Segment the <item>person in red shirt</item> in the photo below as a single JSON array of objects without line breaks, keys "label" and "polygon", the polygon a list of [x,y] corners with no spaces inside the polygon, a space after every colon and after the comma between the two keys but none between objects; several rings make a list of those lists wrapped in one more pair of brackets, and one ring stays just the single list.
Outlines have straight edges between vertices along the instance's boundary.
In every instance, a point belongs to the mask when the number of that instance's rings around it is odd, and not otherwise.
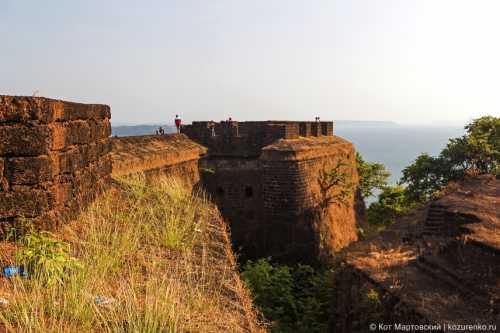
[{"label": "person in red shirt", "polygon": [[177,129],[177,133],[180,133],[181,123],[182,123],[181,118],[179,115],[176,115],[175,118],[174,123],[175,121],[175,125]]}]

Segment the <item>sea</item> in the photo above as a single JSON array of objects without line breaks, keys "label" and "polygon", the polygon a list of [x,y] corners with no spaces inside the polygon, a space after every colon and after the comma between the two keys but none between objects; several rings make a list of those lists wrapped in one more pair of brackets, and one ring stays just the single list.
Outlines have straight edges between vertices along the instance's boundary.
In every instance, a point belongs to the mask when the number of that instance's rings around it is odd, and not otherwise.
[{"label": "sea", "polygon": [[431,155],[438,155],[448,142],[450,138],[461,137],[465,132],[464,127],[442,126],[444,127],[422,126],[404,126],[400,125],[388,126],[375,126],[371,127],[357,126],[339,126],[334,127],[334,133],[354,143],[357,151],[360,152],[364,159],[369,162],[378,162],[384,164],[386,168],[391,174],[389,181],[391,185],[395,185],[402,176],[402,170],[416,159],[416,157],[422,153],[427,153]]},{"label": "sea", "polygon": [[[391,185],[395,185],[402,175],[402,170],[414,161],[417,156],[422,153],[427,153],[431,155],[437,155],[446,145],[449,139],[461,136],[465,133],[464,127],[454,126],[406,126],[391,122],[375,122],[338,121],[334,122],[334,133],[354,143],[357,151],[361,153],[364,159],[369,162],[378,162],[384,164],[391,174],[389,181]],[[160,125],[138,125],[134,126],[113,126],[113,135],[122,136],[152,134]],[[168,125],[162,125],[166,132],[174,132],[175,128]]]}]

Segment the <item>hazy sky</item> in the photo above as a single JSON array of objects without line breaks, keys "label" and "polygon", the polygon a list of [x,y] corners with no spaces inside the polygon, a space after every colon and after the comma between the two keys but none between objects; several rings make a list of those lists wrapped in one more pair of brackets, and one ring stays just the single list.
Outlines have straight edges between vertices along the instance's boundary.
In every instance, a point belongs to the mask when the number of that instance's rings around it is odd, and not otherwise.
[{"label": "hazy sky", "polygon": [[217,120],[229,117],[240,120],[291,119],[308,120],[319,114],[323,119],[392,120],[408,123],[464,123],[471,118],[486,114],[500,115],[500,0],[369,0],[317,1],[271,0],[127,1],[123,0],[45,1],[0,0],[0,94],[30,95],[38,89],[41,96],[84,102],[111,104],[114,123],[139,123],[170,122],[175,113],[180,113],[185,120]]}]

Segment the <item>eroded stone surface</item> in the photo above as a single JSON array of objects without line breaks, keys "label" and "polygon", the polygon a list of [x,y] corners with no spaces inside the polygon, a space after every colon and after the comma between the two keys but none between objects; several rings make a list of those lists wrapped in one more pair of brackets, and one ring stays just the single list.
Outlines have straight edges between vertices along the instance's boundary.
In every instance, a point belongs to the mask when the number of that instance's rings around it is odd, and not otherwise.
[{"label": "eroded stone surface", "polygon": [[338,276],[332,320],[332,332],[350,332],[364,327],[352,327],[367,313],[360,313],[360,306],[370,290],[377,290],[384,307],[381,319],[389,323],[399,322],[441,324],[471,324],[476,323],[499,324],[500,318],[500,181],[492,176],[485,175],[475,178],[468,178],[463,181],[449,185],[443,196],[391,226],[375,238],[352,245],[348,250],[343,269]]},{"label": "eroded stone surface", "polygon": [[118,137],[112,139],[112,144],[113,176],[122,176],[141,172],[149,176],[153,175],[162,174],[180,178],[188,185],[194,185],[198,183],[200,179],[198,167],[198,163],[200,156],[206,152],[206,148],[202,147],[183,135],[172,135],[141,136],[127,137]]},{"label": "eroded stone surface", "polygon": [[40,226],[49,226],[61,221],[89,201],[102,186],[109,182],[111,169],[111,161],[109,157],[111,128],[110,123],[110,108],[105,105],[83,104],[37,97],[9,96],[0,96],[0,230],[15,226],[22,219],[26,218]]}]

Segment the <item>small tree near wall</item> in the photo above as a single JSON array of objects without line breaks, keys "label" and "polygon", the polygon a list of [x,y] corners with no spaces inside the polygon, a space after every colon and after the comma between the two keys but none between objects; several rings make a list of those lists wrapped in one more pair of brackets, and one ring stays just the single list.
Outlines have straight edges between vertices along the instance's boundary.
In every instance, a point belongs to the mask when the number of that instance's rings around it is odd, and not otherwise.
[{"label": "small tree near wall", "polygon": [[346,164],[339,160],[332,168],[323,168],[320,172],[318,179],[318,183],[320,188],[320,209],[325,210],[332,204],[342,205],[347,203],[347,202],[354,192],[354,184],[351,180],[351,175],[346,170]]}]

